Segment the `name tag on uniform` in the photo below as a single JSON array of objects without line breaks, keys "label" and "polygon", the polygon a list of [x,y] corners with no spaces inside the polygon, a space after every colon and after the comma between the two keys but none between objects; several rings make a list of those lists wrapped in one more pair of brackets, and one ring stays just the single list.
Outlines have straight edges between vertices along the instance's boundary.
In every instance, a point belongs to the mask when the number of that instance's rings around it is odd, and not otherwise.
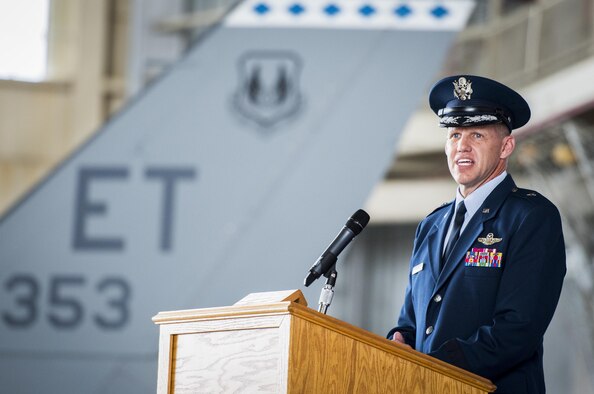
[{"label": "name tag on uniform", "polygon": [[413,275],[423,270],[424,266],[424,263],[422,262],[419,264],[415,265],[412,269],[412,275]]}]

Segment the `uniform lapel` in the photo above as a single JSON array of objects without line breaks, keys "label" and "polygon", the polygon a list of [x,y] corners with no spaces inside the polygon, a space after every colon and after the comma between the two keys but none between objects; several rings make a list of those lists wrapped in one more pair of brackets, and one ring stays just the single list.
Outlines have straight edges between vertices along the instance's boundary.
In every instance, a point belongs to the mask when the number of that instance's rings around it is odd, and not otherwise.
[{"label": "uniform lapel", "polygon": [[463,258],[483,229],[483,223],[493,218],[497,213],[508,194],[516,188],[515,183],[509,174],[493,191],[485,200],[483,204],[470,220],[460,237],[449,257],[444,263],[443,269],[439,275],[434,293],[438,291],[461,263]]},{"label": "uniform lapel", "polygon": [[444,238],[450,221],[449,219],[453,214],[455,205],[452,201],[450,208],[445,212],[441,218],[437,219],[428,237],[430,264],[431,270],[435,280],[438,278],[440,270],[441,258],[443,247]]},{"label": "uniform lapel", "polygon": [[448,259],[444,263],[443,269],[438,279],[437,287],[440,287],[449,277],[454,271],[467,251],[479,235],[483,228],[483,218],[480,209],[471,219],[458,240]]}]

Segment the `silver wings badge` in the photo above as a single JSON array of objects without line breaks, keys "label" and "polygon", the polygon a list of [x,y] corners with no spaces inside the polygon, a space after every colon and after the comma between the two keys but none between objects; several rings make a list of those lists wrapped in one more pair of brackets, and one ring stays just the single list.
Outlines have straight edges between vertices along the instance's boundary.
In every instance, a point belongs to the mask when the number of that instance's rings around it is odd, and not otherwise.
[{"label": "silver wings badge", "polygon": [[502,238],[495,238],[493,234],[494,233],[488,233],[486,237],[482,238],[478,238],[478,242],[479,242],[487,246],[489,246],[499,242],[502,241]]}]

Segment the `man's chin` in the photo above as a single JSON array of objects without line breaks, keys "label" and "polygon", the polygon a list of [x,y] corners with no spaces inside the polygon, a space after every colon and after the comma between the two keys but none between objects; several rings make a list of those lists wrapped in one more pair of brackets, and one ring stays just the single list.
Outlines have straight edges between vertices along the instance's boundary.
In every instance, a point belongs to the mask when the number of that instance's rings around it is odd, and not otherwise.
[{"label": "man's chin", "polygon": [[464,174],[456,173],[453,177],[454,180],[458,185],[466,187],[471,187],[474,183],[470,177]]}]

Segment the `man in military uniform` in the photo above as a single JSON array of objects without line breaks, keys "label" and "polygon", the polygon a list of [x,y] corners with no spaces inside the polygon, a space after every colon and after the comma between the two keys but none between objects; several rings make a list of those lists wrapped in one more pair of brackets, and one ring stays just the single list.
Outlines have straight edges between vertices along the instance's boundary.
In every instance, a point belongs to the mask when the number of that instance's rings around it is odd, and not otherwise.
[{"label": "man in military uniform", "polygon": [[458,185],[455,200],[435,210],[420,223],[416,233],[405,299],[396,327],[389,332],[388,338],[492,380],[498,386],[497,393],[545,393],[543,366],[543,336],[557,305],[566,269],[564,243],[559,212],[551,202],[535,191],[518,188],[506,170],[507,161],[516,146],[512,130],[526,124],[531,116],[529,106],[517,92],[493,80],[476,76],[454,76],[443,79],[434,85],[429,96],[430,106],[438,116],[442,127],[447,127],[446,157],[451,174]]}]

